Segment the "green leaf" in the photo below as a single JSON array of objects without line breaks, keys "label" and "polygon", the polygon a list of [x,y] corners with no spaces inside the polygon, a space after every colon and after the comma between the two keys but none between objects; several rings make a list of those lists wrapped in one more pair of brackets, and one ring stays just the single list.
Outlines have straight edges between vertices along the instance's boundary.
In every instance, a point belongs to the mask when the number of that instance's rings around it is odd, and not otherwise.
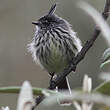
[{"label": "green leaf", "polygon": [[105,95],[110,95],[110,81],[106,81],[101,84],[96,88],[95,88],[93,92],[97,92],[101,93]]},{"label": "green leaf", "polygon": [[108,64],[110,64],[110,60],[108,60],[106,61],[100,65],[100,68],[102,68]]},{"label": "green leaf", "polygon": [[102,56],[102,64],[100,65],[100,69],[101,68],[110,63],[110,48],[109,48],[107,49],[106,49]]},{"label": "green leaf", "polygon": [[[18,94],[21,88],[22,87],[13,86],[9,86],[11,87],[0,87],[0,93],[14,93]],[[42,91],[46,89],[38,88],[32,88],[33,90],[33,94],[36,95],[42,95]]]},{"label": "green leaf", "polygon": [[102,105],[103,104],[107,106],[109,106],[110,104],[110,96],[99,93],[89,93],[85,92],[87,93],[83,92],[77,91],[72,90],[71,93],[70,95],[70,93],[66,91],[59,92],[55,93],[57,94],[51,95],[50,96],[45,98],[43,102],[43,104],[47,106],[59,103],[60,102],[70,102],[77,101],[81,101],[84,102],[82,101],[87,102],[85,101],[92,103],[92,102],[98,104]]},{"label": "green leaf", "polygon": [[105,106],[100,109],[102,110],[110,110],[110,106]]}]

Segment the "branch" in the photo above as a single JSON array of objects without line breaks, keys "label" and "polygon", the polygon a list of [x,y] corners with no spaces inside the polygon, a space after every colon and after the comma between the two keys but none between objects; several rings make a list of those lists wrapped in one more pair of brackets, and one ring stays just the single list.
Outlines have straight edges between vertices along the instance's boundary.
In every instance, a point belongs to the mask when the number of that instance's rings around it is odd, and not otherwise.
[{"label": "branch", "polygon": [[[85,56],[88,51],[93,45],[95,41],[98,37],[101,31],[100,30],[98,27],[95,27],[95,29],[91,38],[89,39],[91,40],[86,41],[86,42],[81,50],[75,58],[74,57],[71,63],[69,63],[71,64],[66,67],[68,68],[65,68],[63,72],[59,73],[59,74],[55,80],[51,82],[51,83],[48,88],[49,89],[53,90],[54,88],[55,90],[56,86],[60,85],[68,74],[73,71],[75,71],[77,66],[80,61],[84,59]],[[103,18],[106,20],[108,18],[110,9],[110,0],[106,0],[106,2],[104,10],[102,13]],[[40,95],[37,99],[36,97],[36,107],[44,98],[43,94],[41,97]]]},{"label": "branch", "polygon": [[[93,45],[95,41],[99,35],[101,31],[100,30],[98,27],[95,27],[95,29],[91,38],[89,39],[91,40],[86,41],[86,42],[81,50],[75,58],[73,58],[73,59],[69,66],[66,68],[65,69],[62,73],[59,73],[59,74],[55,81],[53,81],[51,85],[48,87],[51,89],[55,89],[55,87],[59,85],[63,80],[70,72],[75,71],[77,66],[80,61],[84,59],[85,56],[88,51]],[[102,13],[103,18],[106,20],[108,18],[110,9],[110,0],[106,0],[106,2],[104,10]]]}]

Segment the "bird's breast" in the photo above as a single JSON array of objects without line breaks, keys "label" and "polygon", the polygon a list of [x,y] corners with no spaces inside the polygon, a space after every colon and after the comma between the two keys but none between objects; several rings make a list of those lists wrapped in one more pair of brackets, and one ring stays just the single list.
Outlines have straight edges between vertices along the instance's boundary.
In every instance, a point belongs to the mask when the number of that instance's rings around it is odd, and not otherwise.
[{"label": "bird's breast", "polygon": [[55,39],[54,38],[50,38],[45,44],[46,45],[41,45],[38,52],[37,50],[36,53],[36,54],[42,66],[49,72],[57,72],[55,73],[63,71],[64,67],[65,68],[69,61],[69,59],[67,55],[65,53],[64,47]]}]

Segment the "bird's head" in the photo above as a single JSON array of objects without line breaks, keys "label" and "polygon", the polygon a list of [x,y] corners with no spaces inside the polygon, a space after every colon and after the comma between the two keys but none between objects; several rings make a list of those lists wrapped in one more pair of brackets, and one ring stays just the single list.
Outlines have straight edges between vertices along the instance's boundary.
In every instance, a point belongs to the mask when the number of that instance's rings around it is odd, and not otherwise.
[{"label": "bird's head", "polygon": [[49,30],[49,29],[61,26],[66,28],[67,26],[67,24],[65,20],[60,17],[58,17],[55,13],[56,8],[56,4],[52,5],[52,6],[49,11],[48,14],[47,14],[36,21],[35,21],[31,23],[37,26],[41,29],[44,29]]}]

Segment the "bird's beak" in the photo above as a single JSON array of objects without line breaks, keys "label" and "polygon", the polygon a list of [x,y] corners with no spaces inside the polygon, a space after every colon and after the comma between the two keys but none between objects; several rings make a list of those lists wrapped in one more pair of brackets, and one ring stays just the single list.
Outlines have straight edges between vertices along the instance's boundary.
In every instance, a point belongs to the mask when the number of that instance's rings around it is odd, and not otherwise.
[{"label": "bird's beak", "polygon": [[32,24],[37,25],[41,24],[35,21],[33,21]]}]

